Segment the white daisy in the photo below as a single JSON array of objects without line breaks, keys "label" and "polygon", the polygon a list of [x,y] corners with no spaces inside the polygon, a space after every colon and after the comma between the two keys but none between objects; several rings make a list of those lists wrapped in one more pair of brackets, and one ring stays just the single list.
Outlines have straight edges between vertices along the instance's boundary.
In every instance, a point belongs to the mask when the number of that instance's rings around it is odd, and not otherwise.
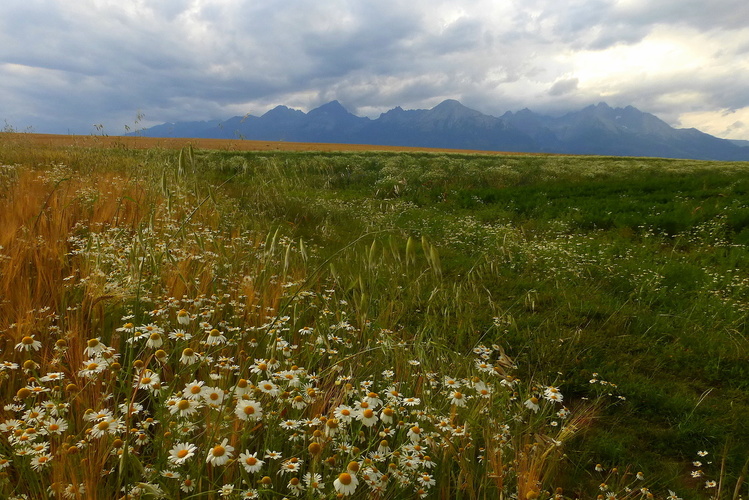
[{"label": "white daisy", "polygon": [[228,439],[224,438],[221,444],[214,446],[209,452],[206,459],[206,463],[210,463],[214,466],[220,466],[225,464],[232,458],[234,449],[231,445],[228,445]]},{"label": "white daisy", "polygon": [[182,464],[188,459],[194,456],[197,446],[189,443],[177,442],[170,451],[169,461],[177,465]]},{"label": "white daisy", "polygon": [[345,496],[351,495],[355,492],[358,482],[356,476],[347,472],[339,474],[338,478],[334,480],[333,484],[336,491]]}]

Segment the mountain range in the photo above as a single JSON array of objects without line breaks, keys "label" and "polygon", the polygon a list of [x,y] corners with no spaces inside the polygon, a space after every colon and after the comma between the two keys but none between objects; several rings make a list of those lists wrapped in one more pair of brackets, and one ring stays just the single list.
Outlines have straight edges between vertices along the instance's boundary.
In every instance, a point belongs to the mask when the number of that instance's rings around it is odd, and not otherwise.
[{"label": "mountain range", "polygon": [[509,111],[498,117],[487,115],[467,107],[455,100],[446,100],[431,109],[405,110],[398,106],[374,119],[359,117],[349,112],[336,100],[305,113],[285,106],[277,106],[261,116],[234,117],[224,121],[204,121],[167,123],[138,131],[134,134],[150,137],[219,138],[276,141],[384,145],[518,152],[529,152],[618,156],[637,156],[715,160],[749,160],[749,142],[720,139],[693,128],[675,129],[655,116],[632,107],[614,108],[602,103],[557,117],[538,114],[526,109],[514,113]]}]

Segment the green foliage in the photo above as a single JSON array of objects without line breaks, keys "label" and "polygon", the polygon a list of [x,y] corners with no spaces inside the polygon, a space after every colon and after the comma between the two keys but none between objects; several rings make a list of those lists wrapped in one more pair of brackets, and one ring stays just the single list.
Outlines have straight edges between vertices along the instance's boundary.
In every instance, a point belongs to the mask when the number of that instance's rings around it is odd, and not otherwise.
[{"label": "green foliage", "polygon": [[[211,266],[191,262],[206,278],[200,284],[185,279],[185,292],[226,293],[223,277],[244,272],[258,282],[285,278],[295,269],[305,269],[298,281],[322,296],[327,287],[336,289],[336,300],[305,308],[284,296],[294,322],[303,324],[324,308],[361,326],[356,341],[371,348],[369,334],[377,328],[396,333],[388,341],[405,343],[426,371],[442,369],[480,344],[500,346],[516,363],[520,379],[561,385],[569,408],[583,408],[588,400],[604,395],[609,402],[565,448],[569,462],[557,473],[558,484],[579,495],[593,491],[607,478],[594,471],[595,465],[643,470],[658,493],[697,487],[703,495],[705,478],[696,481],[688,475],[697,450],[710,450],[713,458],[725,450],[727,479],[740,477],[749,436],[745,421],[749,411],[749,345],[746,318],[749,311],[749,168],[746,164],[631,158],[454,155],[417,153],[243,153],[189,150],[179,152],[115,150],[59,153],[61,160],[79,172],[116,171],[158,188],[174,211],[169,232],[154,240],[160,224],[142,228],[126,259],[153,271],[118,275],[116,262],[102,258],[100,271],[148,296],[156,285],[160,270],[184,244],[217,260]],[[184,208],[186,200],[195,210],[215,214],[215,227],[225,233],[268,235],[251,249],[241,247],[250,240],[223,240],[199,229]],[[8,144],[0,150],[0,162],[50,165],[56,153],[24,153]],[[377,361],[411,374],[406,353],[384,349]],[[145,322],[146,317],[134,293],[112,313],[130,311]],[[108,343],[114,325],[110,316],[99,325]],[[361,369],[374,379],[384,367],[365,365]],[[247,261],[258,262],[258,270],[249,268]],[[99,236],[85,235],[94,246]]]}]

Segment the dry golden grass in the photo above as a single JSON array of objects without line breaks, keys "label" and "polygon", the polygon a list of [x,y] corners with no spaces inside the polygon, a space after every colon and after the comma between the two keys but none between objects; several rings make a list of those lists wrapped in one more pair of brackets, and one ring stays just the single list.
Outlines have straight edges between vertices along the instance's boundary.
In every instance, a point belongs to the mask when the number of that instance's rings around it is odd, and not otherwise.
[{"label": "dry golden grass", "polygon": [[395,152],[411,152],[462,153],[469,154],[473,153],[505,155],[510,154],[529,154],[527,153],[512,153],[496,151],[469,150],[444,148],[408,147],[373,145],[322,143],[299,143],[295,142],[224,139],[178,138],[159,138],[112,136],[32,134],[14,134],[21,137],[30,143],[42,146],[65,147],[69,146],[92,147],[122,147],[142,149],[156,148],[171,149],[180,149],[188,145],[203,149],[238,151],[290,151],[349,152],[376,151]]}]

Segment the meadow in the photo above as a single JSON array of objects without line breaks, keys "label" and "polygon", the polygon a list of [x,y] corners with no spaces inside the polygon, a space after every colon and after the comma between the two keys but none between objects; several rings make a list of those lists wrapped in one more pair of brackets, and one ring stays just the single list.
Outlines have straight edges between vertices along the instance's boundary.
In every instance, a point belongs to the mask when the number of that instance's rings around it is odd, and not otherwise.
[{"label": "meadow", "polygon": [[439,498],[452,499],[695,498],[736,499],[749,496],[746,478],[749,461],[749,348],[746,331],[749,296],[749,164],[679,160],[405,151],[259,150],[147,147],[142,143],[92,139],[72,145],[33,140],[27,134],[1,133],[0,142],[0,492],[1,498]]}]

